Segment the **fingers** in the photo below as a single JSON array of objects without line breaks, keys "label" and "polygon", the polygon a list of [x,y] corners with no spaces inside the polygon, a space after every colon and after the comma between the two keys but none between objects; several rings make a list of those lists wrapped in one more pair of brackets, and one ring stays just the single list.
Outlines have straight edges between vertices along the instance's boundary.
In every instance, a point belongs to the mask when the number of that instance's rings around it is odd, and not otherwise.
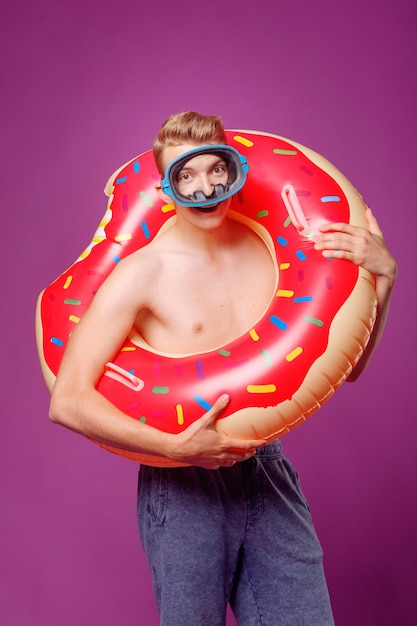
[{"label": "fingers", "polygon": [[202,417],[209,423],[214,423],[216,420],[226,408],[230,401],[230,398],[228,394],[222,394],[215,402],[212,406],[210,410]]}]

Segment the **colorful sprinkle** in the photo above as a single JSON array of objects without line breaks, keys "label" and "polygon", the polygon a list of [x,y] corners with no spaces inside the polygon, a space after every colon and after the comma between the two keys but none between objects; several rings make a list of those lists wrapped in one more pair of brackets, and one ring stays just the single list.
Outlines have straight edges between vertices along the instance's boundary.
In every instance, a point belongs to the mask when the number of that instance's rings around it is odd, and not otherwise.
[{"label": "colorful sprinkle", "polygon": [[136,347],[132,346],[123,346],[120,351],[123,352],[132,352],[136,351]]},{"label": "colorful sprinkle", "polygon": [[122,176],[124,177],[121,177],[117,179],[116,178],[115,184],[117,185],[123,183],[127,180],[127,176]]},{"label": "colorful sprinkle", "polygon": [[292,222],[292,221],[289,215],[284,222],[283,224],[284,228],[287,228]]},{"label": "colorful sprinkle", "polygon": [[290,263],[286,262],[282,262],[284,263],[280,263],[279,268],[281,270],[286,270],[290,268]]},{"label": "colorful sprinkle", "polygon": [[184,423],[184,414],[182,405],[178,404],[176,406],[177,421],[178,425],[183,425]]},{"label": "colorful sprinkle", "polygon": [[323,321],[317,318],[305,316],[304,319],[305,322],[312,324],[319,327],[323,327],[324,323]]},{"label": "colorful sprinkle", "polygon": [[297,258],[301,261],[305,261],[307,257],[306,256],[306,255],[303,251],[299,250],[297,250],[296,253]]},{"label": "colorful sprinkle", "polygon": [[309,176],[313,176],[314,174],[314,173],[311,169],[304,165],[300,167],[301,170]]},{"label": "colorful sprinkle", "polygon": [[122,199],[122,210],[125,212],[129,211],[128,210],[127,194],[123,194]]},{"label": "colorful sprinkle", "polygon": [[59,347],[61,347],[65,344],[64,343],[61,339],[55,337],[51,337],[50,342],[55,345]]},{"label": "colorful sprinkle", "polygon": [[273,384],[267,384],[263,385],[248,385],[246,390],[250,393],[256,394],[265,393],[272,393],[276,391],[276,386]]},{"label": "colorful sprinkle", "polygon": [[166,213],[171,212],[175,210],[175,208],[174,204],[165,204],[167,205],[163,205],[161,208],[162,213]]},{"label": "colorful sprinkle", "polygon": [[273,361],[269,353],[266,349],[262,349],[264,350],[261,350],[261,353],[264,358],[265,361],[268,366],[271,367],[273,366]]},{"label": "colorful sprinkle", "polygon": [[146,421],[147,421],[145,416],[141,416],[138,421],[142,423],[146,423]]},{"label": "colorful sprinkle", "polygon": [[194,399],[203,409],[207,411],[211,409],[212,407],[212,405],[205,400],[205,399],[198,395],[196,395],[195,394]]},{"label": "colorful sprinkle", "polygon": [[112,259],[117,263],[118,263],[122,260],[121,259],[120,257],[116,255],[112,255]]},{"label": "colorful sprinkle", "polygon": [[146,222],[144,221],[142,221],[141,224],[142,230],[144,234],[145,238],[149,239],[151,235],[150,234],[149,228]]},{"label": "colorful sprinkle", "polygon": [[296,358],[302,354],[303,350],[301,347],[298,347],[296,348],[288,354],[285,356],[287,362],[291,362],[296,359]]},{"label": "colorful sprinkle", "polygon": [[135,161],[133,164],[133,170],[135,174],[139,173],[140,171],[140,165],[139,161]]},{"label": "colorful sprinkle", "polygon": [[321,202],[325,203],[334,202],[340,202],[340,197],[335,195],[334,196],[328,195],[330,196],[324,196],[320,198]]},{"label": "colorful sprinkle", "polygon": [[244,137],[237,135],[236,134],[233,138],[236,142],[241,144],[245,146],[246,147],[251,147],[255,144],[252,141]]},{"label": "colorful sprinkle", "polygon": [[331,276],[327,276],[325,282],[327,289],[332,290],[334,287],[333,280]]},{"label": "colorful sprinkle", "polygon": [[292,297],[294,295],[294,291],[290,290],[287,290],[279,289],[276,294],[277,297],[281,297],[288,298]]},{"label": "colorful sprinkle", "polygon": [[200,359],[196,361],[196,370],[197,378],[200,380],[204,379],[205,375],[204,376],[203,361]]},{"label": "colorful sprinkle", "polygon": [[229,357],[231,355],[230,351],[228,351],[224,349],[220,349],[218,352],[218,354],[225,357]]},{"label": "colorful sprinkle", "polygon": [[80,317],[74,315],[70,315],[69,317],[69,321],[73,322],[74,323],[79,323],[80,319]]},{"label": "colorful sprinkle", "polygon": [[149,208],[150,208],[153,206],[153,202],[149,195],[145,192],[144,191],[140,191],[139,195],[140,197]]},{"label": "colorful sprinkle", "polygon": [[69,305],[74,305],[76,306],[81,305],[81,300],[71,299],[65,299],[64,302],[64,304]]},{"label": "colorful sprinkle", "polygon": [[274,324],[277,327],[282,330],[286,330],[288,327],[288,325],[282,320],[275,315],[274,315],[269,318],[270,322]]},{"label": "colorful sprinkle", "polygon": [[297,274],[298,279],[300,282],[304,281],[305,276],[304,271],[305,270],[299,270]]},{"label": "colorful sprinkle", "polygon": [[73,278],[72,276],[68,276],[64,284],[63,289],[68,289],[71,283]]},{"label": "colorful sprinkle", "polygon": [[266,217],[269,215],[269,211],[265,209],[265,210],[258,211],[256,214],[256,217],[259,219]]},{"label": "colorful sprinkle", "polygon": [[278,148],[273,150],[273,153],[279,155],[284,155],[293,156],[297,155],[297,150],[281,149]]},{"label": "colorful sprinkle", "polygon": [[132,239],[132,235],[130,234],[123,234],[115,236],[115,241],[118,242],[130,240]]},{"label": "colorful sprinkle", "polygon": [[254,328],[250,330],[249,333],[250,336],[253,341],[259,341],[260,338],[258,334]]},{"label": "colorful sprinkle", "polygon": [[288,240],[281,236],[278,236],[277,239],[278,243],[282,246],[284,247],[288,245]]},{"label": "colorful sprinkle", "polygon": [[165,395],[169,393],[169,387],[167,386],[154,386],[152,389],[152,393],[159,395]]},{"label": "colorful sprinkle", "polygon": [[304,297],[300,297],[294,298],[293,302],[296,303],[300,303],[309,302],[313,300],[313,296],[302,296]]}]

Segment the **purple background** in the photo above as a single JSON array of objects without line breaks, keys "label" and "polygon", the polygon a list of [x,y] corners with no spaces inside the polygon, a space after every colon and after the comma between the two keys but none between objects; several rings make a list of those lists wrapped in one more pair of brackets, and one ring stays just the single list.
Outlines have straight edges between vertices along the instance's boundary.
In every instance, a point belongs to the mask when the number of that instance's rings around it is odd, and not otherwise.
[{"label": "purple background", "polygon": [[136,466],[97,448],[84,439],[48,422],[48,398],[36,356],[33,321],[36,295],[78,256],[90,239],[105,209],[104,182],[118,166],[150,146],[158,127],[169,114],[188,109],[221,114],[227,127],[272,131],[306,144],[329,158],[354,182],[375,212],[401,268],[386,333],[369,369],[355,385],[345,384],[326,407],[284,440],[286,453],[298,467],[325,552],[325,562],[338,626],[409,626],[417,624],[415,577],[417,512],[416,487],[416,277],[412,251],[415,246],[416,208],[416,4],[407,0],[317,0],[202,3],[184,0],[122,1],[15,0],[2,12],[0,42],[2,49],[2,305],[1,516],[0,527],[1,555],[0,622],[8,626],[138,625],[155,626],[158,621],[145,560],[138,541],[135,518]]}]

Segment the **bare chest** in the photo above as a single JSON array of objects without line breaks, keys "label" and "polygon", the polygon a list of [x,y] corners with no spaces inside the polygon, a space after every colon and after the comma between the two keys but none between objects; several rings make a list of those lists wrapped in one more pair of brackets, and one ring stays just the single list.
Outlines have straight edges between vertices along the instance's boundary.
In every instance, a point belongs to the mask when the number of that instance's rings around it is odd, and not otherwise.
[{"label": "bare chest", "polygon": [[143,338],[154,348],[165,352],[190,353],[214,349],[231,341],[250,329],[262,316],[273,296],[275,284],[275,270],[270,256],[268,252],[249,258],[243,256],[228,264],[171,264],[158,277],[152,289],[151,303],[149,309],[138,314],[136,326]]}]

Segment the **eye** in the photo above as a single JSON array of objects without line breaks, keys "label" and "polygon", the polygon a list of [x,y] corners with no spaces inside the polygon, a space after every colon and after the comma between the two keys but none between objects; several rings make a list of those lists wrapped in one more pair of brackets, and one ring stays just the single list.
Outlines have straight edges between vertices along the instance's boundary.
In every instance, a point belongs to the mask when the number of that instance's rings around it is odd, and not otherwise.
[{"label": "eye", "polygon": [[179,172],[179,174],[177,176],[177,182],[188,182],[191,180],[191,176],[190,173],[185,171],[186,172]]}]

